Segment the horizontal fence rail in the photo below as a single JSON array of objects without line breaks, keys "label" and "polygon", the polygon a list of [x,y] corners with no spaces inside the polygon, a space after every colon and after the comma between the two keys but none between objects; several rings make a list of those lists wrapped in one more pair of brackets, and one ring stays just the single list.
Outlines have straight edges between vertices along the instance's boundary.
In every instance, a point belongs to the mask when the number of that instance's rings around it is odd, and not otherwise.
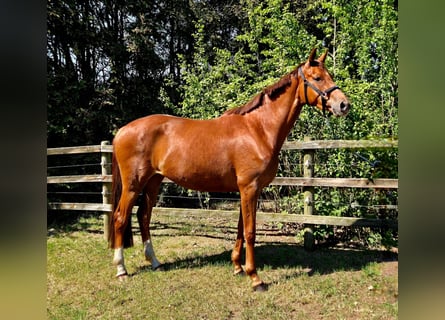
[{"label": "horizontal fence rail", "polygon": [[[379,178],[375,179],[359,178],[325,178],[313,177],[312,169],[315,151],[321,149],[383,149],[398,148],[398,140],[315,140],[305,139],[305,141],[285,141],[282,150],[302,150],[304,154],[304,177],[276,177],[269,185],[302,187],[304,194],[304,214],[263,213],[258,211],[257,221],[291,222],[304,224],[308,226],[305,231],[305,247],[310,248],[314,246],[313,241],[311,225],[355,226],[364,227],[387,227],[393,229],[398,229],[397,220],[385,219],[377,219],[350,217],[320,216],[313,214],[313,187],[355,188],[398,189],[398,179]],[[47,176],[47,184],[96,183],[102,183],[102,203],[84,203],[52,202],[48,203],[48,210],[81,210],[105,212],[104,229],[105,238],[108,234],[108,221],[111,210],[111,206],[109,197],[111,188],[111,156],[114,148],[106,140],[99,145],[73,147],[47,148],[47,156],[97,153],[101,154],[101,174]],[[226,210],[184,209],[155,207],[153,211],[168,215],[183,214],[200,216],[204,215],[223,215],[232,216],[237,219],[240,211]],[[397,205],[386,205],[382,207],[396,209]],[[172,183],[170,179],[165,178],[163,183]]]},{"label": "horizontal fence rail", "polygon": [[305,150],[328,149],[350,149],[391,148],[398,148],[398,140],[392,140],[388,139],[386,140],[320,140],[298,141],[286,141],[283,145],[282,150]]},{"label": "horizontal fence rail", "polygon": [[[320,149],[366,149],[389,148],[398,148],[398,140],[392,140],[389,139],[385,140],[322,140],[300,141],[285,141],[281,150],[297,150]],[[93,153],[103,152],[108,153],[113,153],[113,146],[109,144],[102,144],[100,145],[69,147],[47,148],[47,156],[54,155],[74,154]]]},{"label": "horizontal fence rail", "polygon": [[[292,186],[296,186],[303,187],[307,186],[320,187],[339,187],[362,188],[383,188],[398,189],[398,179],[375,179],[371,180],[366,178],[313,178],[291,177],[276,177],[269,185]],[[98,182],[111,182],[111,175],[103,175],[95,174],[93,175],[83,175],[81,176],[77,175],[63,176],[47,177],[47,184],[69,183]],[[170,179],[164,178],[163,183],[174,183]]]}]

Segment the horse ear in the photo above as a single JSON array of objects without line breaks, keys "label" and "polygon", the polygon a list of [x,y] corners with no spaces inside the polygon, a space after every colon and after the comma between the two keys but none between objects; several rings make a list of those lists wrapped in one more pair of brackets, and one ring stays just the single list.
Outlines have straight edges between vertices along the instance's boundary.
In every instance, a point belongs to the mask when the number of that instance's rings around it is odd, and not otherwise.
[{"label": "horse ear", "polygon": [[308,62],[314,61],[315,59],[316,52],[316,48],[314,47],[311,51],[310,56],[309,54]]},{"label": "horse ear", "polygon": [[328,53],[328,49],[325,50],[325,51],[318,59],[319,62],[324,63],[324,62],[326,58]]}]

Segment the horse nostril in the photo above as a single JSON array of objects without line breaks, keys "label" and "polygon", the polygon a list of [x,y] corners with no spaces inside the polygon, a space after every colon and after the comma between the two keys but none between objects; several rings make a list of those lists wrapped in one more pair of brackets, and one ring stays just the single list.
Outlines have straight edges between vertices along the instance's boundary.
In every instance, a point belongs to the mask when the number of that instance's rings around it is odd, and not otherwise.
[{"label": "horse nostril", "polygon": [[348,111],[350,107],[349,103],[341,102],[340,105],[340,110],[343,112],[347,111],[347,109]]}]

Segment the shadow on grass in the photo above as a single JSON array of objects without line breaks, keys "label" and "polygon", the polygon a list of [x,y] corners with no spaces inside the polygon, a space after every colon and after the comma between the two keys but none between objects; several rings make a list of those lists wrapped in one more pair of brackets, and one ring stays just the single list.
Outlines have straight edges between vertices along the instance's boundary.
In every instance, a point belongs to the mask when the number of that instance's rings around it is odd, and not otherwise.
[{"label": "shadow on grass", "polygon": [[47,215],[47,235],[56,237],[61,236],[65,237],[68,233],[79,231],[85,231],[89,233],[99,234],[103,234],[103,220],[101,212],[87,211],[76,211],[60,210],[56,211],[52,210],[48,210]]},{"label": "shadow on grass", "polygon": [[[359,271],[372,262],[398,261],[398,254],[393,252],[367,249],[357,250],[348,250],[332,247],[319,247],[313,252],[306,251],[303,246],[293,243],[276,242],[272,241],[258,241],[255,247],[256,264],[258,269],[282,269],[295,268],[306,271],[296,272],[295,277],[305,273],[310,276],[317,274],[323,275],[334,273],[338,271]],[[211,223],[199,223],[195,221],[183,221],[171,223],[156,222],[152,224],[151,231],[168,231],[161,237],[177,237],[183,235],[190,235],[190,228],[195,228],[194,236],[206,237],[216,239],[225,239],[230,238],[234,241],[236,237],[236,227],[227,225],[211,227],[213,231],[211,235],[201,228],[208,228]],[[48,230],[54,229],[51,234],[64,236],[70,232],[81,230],[94,233],[102,233],[102,226],[97,222],[101,221],[97,214],[91,213],[83,213],[75,214],[67,213],[48,216]],[[225,265],[231,261],[231,249],[220,253],[211,255],[194,255],[185,259],[181,259],[162,265],[165,271],[180,269],[198,268],[209,265]],[[258,227],[258,234],[266,232],[271,240],[274,236],[271,229]],[[151,271],[150,266],[141,266],[132,275]],[[133,229],[135,238],[140,235],[138,225],[133,221]],[[80,222],[81,218],[96,218],[89,222]]]},{"label": "shadow on grass", "polygon": [[[377,263],[389,261],[397,261],[398,257],[397,253],[385,251],[371,250],[348,250],[332,248],[320,248],[311,252],[306,251],[302,246],[296,244],[270,243],[256,246],[255,251],[257,268],[260,270],[265,268],[272,269],[281,269],[296,268],[304,270],[296,274],[296,276],[306,273],[310,276],[315,274],[324,275],[334,273],[340,271],[357,271],[362,269],[369,264],[373,262]],[[182,269],[199,268],[208,265],[218,265],[230,263],[231,251],[228,250],[218,254],[203,256],[199,255],[165,264],[163,266],[163,271]],[[141,266],[133,275],[151,270],[150,266]]]}]

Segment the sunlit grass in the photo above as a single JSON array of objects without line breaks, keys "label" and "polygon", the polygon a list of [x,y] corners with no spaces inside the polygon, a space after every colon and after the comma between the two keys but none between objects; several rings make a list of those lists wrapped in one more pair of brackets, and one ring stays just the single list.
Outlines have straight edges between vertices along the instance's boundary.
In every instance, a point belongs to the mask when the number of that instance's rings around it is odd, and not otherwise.
[{"label": "sunlit grass", "polygon": [[[295,243],[294,234],[282,237],[259,235],[256,256],[260,277],[270,285],[266,293],[252,293],[249,278],[232,275],[230,253],[235,237],[234,233],[219,232],[214,228],[210,228],[212,221],[190,221],[179,217],[172,229],[163,223],[161,215],[155,219],[152,233],[155,249],[159,258],[166,266],[166,271],[154,272],[143,258],[140,237],[135,234],[135,247],[125,250],[126,263],[131,276],[126,282],[120,282],[114,278],[115,268],[111,265],[112,254],[100,232],[102,220],[93,217],[81,219],[67,227],[51,226],[47,241],[47,307],[48,319],[304,319],[397,319],[398,308],[397,299],[397,274],[386,275],[383,271],[383,252],[369,251],[350,251],[334,249],[321,249],[307,253],[300,244]],[[236,225],[236,221],[228,221],[228,225]]]}]

